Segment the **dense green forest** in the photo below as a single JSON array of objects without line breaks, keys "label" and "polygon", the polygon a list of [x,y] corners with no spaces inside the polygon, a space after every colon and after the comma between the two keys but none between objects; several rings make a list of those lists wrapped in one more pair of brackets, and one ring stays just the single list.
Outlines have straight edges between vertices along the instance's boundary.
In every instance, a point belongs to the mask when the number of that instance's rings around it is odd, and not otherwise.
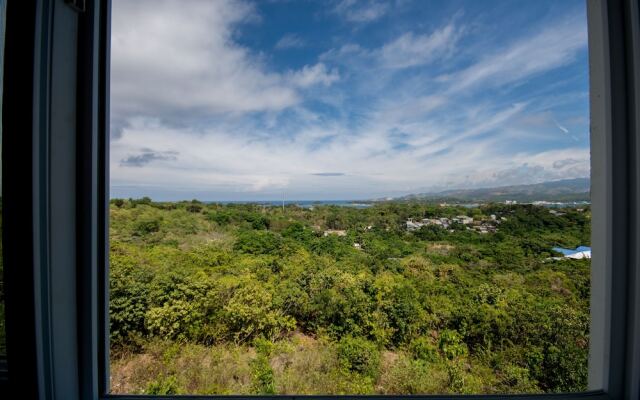
[{"label": "dense green forest", "polygon": [[[367,208],[320,206],[310,208],[207,204],[198,202],[158,203],[146,198],[138,200],[112,200],[110,212],[110,289],[111,384],[113,393],[204,394],[363,394],[564,392],[586,390],[590,283],[589,260],[557,259],[551,248],[590,245],[590,208],[555,210],[528,205],[490,204],[475,208],[394,202],[379,203]],[[429,224],[409,232],[407,219],[452,218],[461,215],[473,217],[473,224],[453,223],[446,228]],[[489,232],[478,232],[479,223],[495,227]]]}]

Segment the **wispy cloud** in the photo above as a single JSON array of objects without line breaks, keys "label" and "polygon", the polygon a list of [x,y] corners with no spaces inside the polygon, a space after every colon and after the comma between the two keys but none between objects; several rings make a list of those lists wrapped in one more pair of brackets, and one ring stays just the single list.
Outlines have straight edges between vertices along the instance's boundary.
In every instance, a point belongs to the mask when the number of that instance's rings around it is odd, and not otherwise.
[{"label": "wispy cloud", "polygon": [[449,91],[456,92],[487,86],[501,86],[510,84],[532,75],[538,74],[567,64],[574,60],[578,51],[586,48],[587,42],[586,22],[577,16],[564,16],[551,22],[550,26],[545,26],[538,33],[533,32],[503,49],[495,49],[487,56],[451,77],[452,86]]},{"label": "wispy cloud", "polygon": [[121,160],[120,165],[122,166],[137,167],[141,167],[147,165],[152,162],[157,161],[173,161],[177,160],[177,156],[179,153],[175,151],[169,151],[157,152],[150,149],[142,149],[139,154],[129,156]]},{"label": "wispy cloud", "polygon": [[382,46],[375,54],[381,65],[391,68],[404,68],[424,64],[438,60],[442,61],[442,58],[449,56],[455,48],[455,46],[462,33],[461,29],[456,27],[452,22],[437,30],[430,34],[415,34],[412,32],[407,32],[396,39]]},{"label": "wispy cloud", "polygon": [[275,46],[276,49],[280,50],[294,48],[300,48],[305,47],[306,43],[298,34],[288,33],[278,40]]},{"label": "wispy cloud", "polygon": [[344,176],[345,174],[344,173],[336,172],[321,172],[319,173],[312,173],[311,175],[327,177],[329,177]]},{"label": "wispy cloud", "polygon": [[340,79],[337,69],[332,69],[330,72],[324,63],[319,63],[312,66],[306,65],[300,70],[290,73],[288,77],[291,82],[296,86],[306,88],[318,84],[328,86]]},{"label": "wispy cloud", "polygon": [[[585,24],[575,12],[556,13],[554,18],[538,20],[507,35],[482,37],[471,13],[454,13],[438,20],[373,28],[394,16],[391,3],[347,1],[334,3],[333,13],[314,13],[338,21],[332,34],[315,35],[317,42],[305,41],[295,28],[286,26],[266,40],[268,22],[260,13],[261,4],[238,1],[141,1],[114,1],[112,100],[112,124],[118,132],[111,141],[111,175],[114,188],[153,187],[217,198],[280,198],[283,192],[298,198],[348,198],[379,197],[447,187],[475,187],[589,176],[588,104],[582,79],[586,66],[578,62],[586,47]],[[360,25],[344,34],[344,20]],[[259,41],[245,35],[248,30],[258,31]],[[326,29],[327,20],[308,20]],[[300,51],[278,51],[295,48]]]},{"label": "wispy cloud", "polygon": [[430,33],[417,33],[410,31],[404,33],[378,47],[369,49],[353,43],[345,44],[338,48],[329,50],[320,56],[321,59],[337,62],[358,69],[364,66],[369,68],[374,67],[394,69],[403,69],[409,67],[429,64],[437,61],[441,62],[452,54],[455,49],[457,43],[464,33],[464,29],[450,22]]},{"label": "wispy cloud", "polygon": [[378,0],[341,0],[334,6],[334,12],[351,22],[362,23],[366,23],[374,21],[385,15],[390,10],[390,3]]},{"label": "wispy cloud", "polygon": [[563,133],[568,134],[569,132],[569,130],[563,126],[556,120],[554,118],[554,122],[558,129],[560,129]]}]

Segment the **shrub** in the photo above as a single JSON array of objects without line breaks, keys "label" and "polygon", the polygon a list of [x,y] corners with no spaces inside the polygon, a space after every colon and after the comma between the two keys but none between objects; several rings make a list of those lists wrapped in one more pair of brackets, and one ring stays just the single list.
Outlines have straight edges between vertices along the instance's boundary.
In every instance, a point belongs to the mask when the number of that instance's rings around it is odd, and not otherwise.
[{"label": "shrub", "polygon": [[216,212],[212,212],[208,213],[207,218],[209,221],[214,222],[220,226],[224,226],[230,223],[232,219],[230,214],[226,212],[222,211],[214,211]]},{"label": "shrub", "polygon": [[154,395],[171,395],[178,394],[178,384],[177,380],[173,375],[168,377],[161,377],[149,383],[145,392],[145,394]]},{"label": "shrub", "polygon": [[276,234],[266,231],[246,231],[239,234],[235,244],[234,245],[234,249],[243,253],[250,254],[274,254],[281,248],[282,242],[281,238]]},{"label": "shrub", "polygon": [[457,331],[453,330],[445,330],[440,333],[439,342],[439,348],[443,353],[445,357],[451,360],[460,356],[467,354],[467,348],[466,344],[462,341],[462,337]]},{"label": "shrub", "polygon": [[149,284],[153,278],[152,274],[144,268],[134,264],[135,260],[112,251],[110,266],[110,296],[109,300],[110,334],[112,344],[122,344],[132,336],[143,336],[147,334],[144,325],[145,316],[149,303]]},{"label": "shrub", "polygon": [[252,229],[258,230],[262,230],[269,229],[270,225],[270,223],[269,219],[261,215],[252,213],[245,216],[245,220],[250,223],[251,223]]},{"label": "shrub", "polygon": [[222,320],[232,333],[236,342],[241,342],[259,337],[270,339],[275,339],[283,333],[293,330],[295,326],[295,320],[274,306],[271,292],[257,283],[252,283],[236,290],[225,306]]},{"label": "shrub", "polygon": [[116,199],[112,199],[111,202],[113,204],[117,207],[120,208],[122,208],[125,203],[126,202],[122,199],[118,199],[120,198]]},{"label": "shrub", "polygon": [[429,362],[434,362],[438,360],[439,356],[438,349],[436,345],[429,339],[424,337],[420,337],[412,341],[409,347],[411,353],[415,359],[421,360]]},{"label": "shrub", "polygon": [[342,367],[349,371],[357,372],[370,377],[375,377],[378,375],[380,363],[380,354],[378,349],[375,344],[365,339],[361,338],[346,336],[340,340],[337,346],[338,356]]},{"label": "shrub", "polygon": [[186,206],[186,210],[189,212],[194,213],[198,213],[202,210],[202,206],[199,204],[190,204]]},{"label": "shrub", "polygon": [[270,365],[267,357],[261,354],[260,353],[251,363],[253,379],[253,389],[256,394],[276,394],[276,390],[274,376],[274,372]]},{"label": "shrub", "polygon": [[149,310],[146,315],[146,321],[147,329],[153,334],[166,339],[177,339],[181,340],[198,338],[201,334],[203,326],[202,319],[202,314],[198,307],[197,303],[180,300],[176,300],[170,303],[166,303],[161,307],[154,307]]},{"label": "shrub", "polygon": [[135,236],[145,236],[151,233],[160,231],[160,221],[158,218],[148,217],[142,217],[134,224],[134,232],[133,232]]}]

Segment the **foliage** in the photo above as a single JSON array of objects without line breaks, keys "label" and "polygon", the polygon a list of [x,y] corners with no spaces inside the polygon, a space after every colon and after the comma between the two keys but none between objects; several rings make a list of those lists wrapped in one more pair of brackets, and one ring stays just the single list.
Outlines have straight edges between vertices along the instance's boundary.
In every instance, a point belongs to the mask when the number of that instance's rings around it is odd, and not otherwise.
[{"label": "foliage", "polygon": [[409,346],[410,353],[412,354],[415,359],[424,361],[429,362],[436,362],[439,358],[438,347],[434,344],[430,338],[424,337],[419,337],[411,342]]},{"label": "foliage", "polygon": [[[561,209],[559,214],[537,206],[490,204],[473,209],[417,203],[381,203],[362,209],[333,206],[275,208],[248,204],[221,205],[198,202],[160,203],[146,198],[111,201],[110,302],[110,327],[113,362],[122,387],[138,393],[262,394],[368,394],[564,392],[586,390],[589,326],[589,260],[554,260],[551,248],[590,245],[590,210]],[[449,218],[466,214],[480,220],[494,214],[497,232],[483,234],[462,224],[446,229],[430,225],[408,232],[404,224],[407,218]],[[152,363],[134,374],[122,375],[132,363]]]},{"label": "foliage", "polygon": [[380,359],[379,351],[374,344],[364,339],[347,336],[341,339],[337,345],[337,351],[339,359],[343,367],[348,371],[357,372],[370,377],[374,377],[378,374]]},{"label": "foliage", "polygon": [[147,387],[146,393],[150,395],[171,395],[178,394],[178,385],[175,377],[171,376],[165,378],[161,377],[156,380],[149,383]]}]

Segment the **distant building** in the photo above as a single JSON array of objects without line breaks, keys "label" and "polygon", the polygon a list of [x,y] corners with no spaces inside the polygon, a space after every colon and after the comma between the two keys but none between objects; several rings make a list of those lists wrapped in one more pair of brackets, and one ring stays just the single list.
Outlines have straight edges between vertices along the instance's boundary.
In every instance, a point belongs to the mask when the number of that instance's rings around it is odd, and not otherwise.
[{"label": "distant building", "polygon": [[509,205],[515,205],[519,203],[515,200],[505,200],[504,204]]},{"label": "distant building", "polygon": [[345,230],[325,230],[324,232],[324,236],[326,237],[330,235],[342,236],[346,236],[346,234],[347,234]]},{"label": "distant building", "polygon": [[405,224],[408,231],[412,231],[420,229],[423,226],[428,226],[432,225],[441,227],[447,229],[450,225],[452,221],[447,218],[425,218],[419,221],[416,221],[412,218],[407,219]]},{"label": "distant building", "polygon": [[472,224],[474,220],[473,219],[472,217],[466,216],[464,215],[460,215],[452,219],[453,222],[462,224],[467,225]]},{"label": "distant building", "polygon": [[555,247],[551,249],[557,252],[563,254],[563,258],[578,259],[585,259],[583,258],[590,259],[591,257],[591,248],[586,246],[580,246],[575,249],[570,249]]},{"label": "distant building", "polygon": [[405,224],[408,231],[412,231],[420,229],[424,224],[420,222],[416,222],[411,219],[411,218],[407,220]]},{"label": "distant building", "polygon": [[491,224],[487,222],[483,222],[479,224],[472,227],[477,232],[483,234],[491,233],[495,233],[497,231],[496,226]]}]

